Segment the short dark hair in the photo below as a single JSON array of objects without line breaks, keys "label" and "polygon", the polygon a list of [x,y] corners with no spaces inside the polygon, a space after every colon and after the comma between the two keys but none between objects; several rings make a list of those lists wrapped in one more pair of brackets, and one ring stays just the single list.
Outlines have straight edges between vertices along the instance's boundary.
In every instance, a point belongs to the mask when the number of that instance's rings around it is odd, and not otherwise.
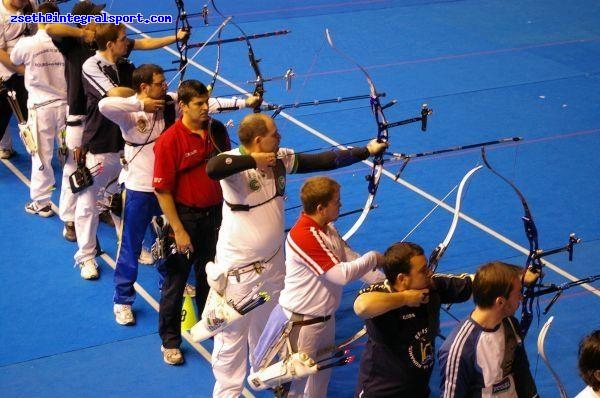
[{"label": "short dark hair", "polygon": [[95,32],[95,40],[99,50],[102,51],[106,51],[108,42],[116,42],[118,38],[120,33],[125,30],[125,25],[121,24],[117,25],[109,23],[103,23],[97,25]]},{"label": "short dark hair", "polygon": [[484,309],[491,308],[498,297],[508,298],[512,290],[515,279],[520,279],[522,274],[522,269],[515,265],[505,263],[498,261],[485,264],[477,269],[473,283],[473,301],[479,307]]},{"label": "short dark hair", "polygon": [[80,1],[75,4],[72,9],[71,13],[74,15],[100,15],[102,11],[105,7],[105,4],[95,4],[88,0]]},{"label": "short dark hair", "polygon": [[389,283],[393,285],[399,274],[409,275],[412,266],[410,260],[414,257],[425,254],[422,247],[415,243],[409,242],[398,242],[393,244],[385,251],[382,269]]},{"label": "short dark hair", "polygon": [[137,68],[133,71],[132,78],[132,85],[135,91],[138,93],[141,91],[141,84],[144,83],[149,84],[153,83],[153,78],[155,74],[164,74],[164,70],[160,66],[153,64],[142,64]]},{"label": "short dark hair", "polygon": [[594,331],[582,339],[579,346],[578,357],[578,368],[583,381],[595,391],[600,390],[600,381],[595,377],[594,373],[600,370],[600,329]]},{"label": "short dark hair", "polygon": [[47,2],[40,4],[37,9],[37,11],[41,14],[45,14],[58,13],[60,12],[58,6],[54,3],[50,2]]},{"label": "short dark hair", "polygon": [[340,190],[340,184],[331,178],[324,176],[315,176],[307,179],[301,187],[300,197],[303,207],[304,212],[310,215],[315,214],[315,213],[319,204],[325,206],[330,203],[334,196],[334,194]]},{"label": "short dark hair", "polygon": [[197,80],[192,79],[190,80],[185,80],[179,85],[177,93],[178,97],[178,101],[180,101],[187,105],[193,98],[209,94],[207,87],[204,84]]}]

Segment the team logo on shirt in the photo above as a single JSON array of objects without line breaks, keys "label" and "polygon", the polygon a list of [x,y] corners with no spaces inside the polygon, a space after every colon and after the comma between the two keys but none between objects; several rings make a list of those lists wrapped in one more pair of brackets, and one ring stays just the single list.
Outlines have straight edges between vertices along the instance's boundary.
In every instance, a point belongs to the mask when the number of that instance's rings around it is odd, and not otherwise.
[{"label": "team logo on shirt", "polygon": [[507,376],[499,382],[492,385],[492,395],[495,395],[504,392],[508,391],[511,387],[511,378]]},{"label": "team logo on shirt", "polygon": [[277,180],[278,190],[278,191],[283,192],[285,188],[286,182],[285,177],[283,176],[279,176]]},{"label": "team logo on shirt", "polygon": [[434,362],[433,349],[431,341],[428,338],[428,328],[423,328],[417,333],[408,349],[409,356],[411,361],[414,366],[420,369],[428,369],[432,367]]},{"label": "team logo on shirt", "polygon": [[139,133],[144,133],[146,130],[148,126],[148,122],[147,121],[145,118],[138,118],[136,122],[136,128]]},{"label": "team logo on shirt", "polygon": [[257,178],[253,178],[249,180],[248,184],[249,188],[253,191],[258,191],[260,188],[260,184]]}]

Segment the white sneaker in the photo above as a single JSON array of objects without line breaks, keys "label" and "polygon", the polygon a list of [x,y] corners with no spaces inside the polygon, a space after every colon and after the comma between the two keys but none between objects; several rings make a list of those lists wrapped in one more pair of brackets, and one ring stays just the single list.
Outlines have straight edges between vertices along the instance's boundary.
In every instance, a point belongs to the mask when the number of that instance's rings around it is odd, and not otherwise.
[{"label": "white sneaker", "polygon": [[25,207],[25,211],[30,214],[36,214],[40,216],[45,218],[50,217],[54,215],[54,213],[51,207],[51,204],[49,203],[42,205],[35,201],[27,203]]},{"label": "white sneaker", "polygon": [[143,248],[138,259],[138,263],[145,265],[153,265],[155,261],[155,259],[152,253],[145,248]]},{"label": "white sneaker", "polygon": [[135,325],[135,317],[132,311],[131,305],[121,304],[116,304],[115,302],[113,309],[114,314],[116,322],[121,325]]},{"label": "white sneaker", "polygon": [[161,351],[163,354],[163,359],[165,363],[176,366],[184,363],[184,358],[183,354],[179,348],[166,348],[161,345]]},{"label": "white sneaker", "polygon": [[97,279],[99,276],[98,265],[94,259],[90,259],[83,262],[79,264],[80,270],[80,274],[82,278],[88,280]]}]

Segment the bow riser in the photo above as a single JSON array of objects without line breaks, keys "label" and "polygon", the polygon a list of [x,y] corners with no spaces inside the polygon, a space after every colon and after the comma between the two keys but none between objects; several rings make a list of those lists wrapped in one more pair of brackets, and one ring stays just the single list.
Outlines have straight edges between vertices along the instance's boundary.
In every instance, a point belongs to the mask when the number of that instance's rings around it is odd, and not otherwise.
[{"label": "bow riser", "polygon": [[545,251],[539,248],[538,231],[534,221],[528,204],[524,196],[514,183],[495,170],[488,161],[486,156],[485,147],[481,147],[481,151],[483,162],[489,170],[508,184],[515,192],[521,201],[524,212],[522,218],[525,234],[529,243],[529,251],[523,273],[523,282],[525,277],[525,272],[529,270],[539,275],[538,281],[527,286],[523,283],[523,293],[522,312],[520,324],[522,336],[525,337],[529,329],[533,319],[533,307],[536,296],[535,292],[541,285],[543,275],[542,270],[544,265],[541,258],[547,255],[565,251],[569,251],[569,260],[572,260],[573,245],[580,242],[580,239],[571,234],[567,246],[560,248]]}]

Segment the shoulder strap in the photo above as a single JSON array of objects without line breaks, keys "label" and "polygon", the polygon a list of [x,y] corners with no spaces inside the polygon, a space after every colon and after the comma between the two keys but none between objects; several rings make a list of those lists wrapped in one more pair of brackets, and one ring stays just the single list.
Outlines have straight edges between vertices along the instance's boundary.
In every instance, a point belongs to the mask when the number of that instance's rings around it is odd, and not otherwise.
[{"label": "shoulder strap", "polygon": [[120,86],[128,87],[132,88],[133,83],[132,80],[133,71],[135,70],[135,66],[129,59],[125,58],[119,58],[116,64]]},{"label": "shoulder strap", "polygon": [[512,373],[513,364],[515,356],[515,352],[518,345],[520,345],[522,341],[517,331],[517,327],[513,323],[512,319],[508,317],[503,320],[505,340],[505,344],[504,355],[501,365],[503,372],[503,377],[504,377]]},{"label": "shoulder strap", "polygon": [[174,124],[176,119],[176,114],[175,101],[170,95],[166,94],[164,98],[165,102],[165,107],[163,111],[164,124],[164,128],[163,132]]},{"label": "shoulder strap", "polygon": [[273,168],[275,182],[276,188],[276,196],[285,196],[286,180],[286,175],[287,175],[286,171],[285,166],[282,159],[277,159],[274,167]]},{"label": "shoulder strap", "polygon": [[441,298],[439,293],[435,290],[430,290],[430,294],[429,303],[427,304],[428,324],[428,332],[429,338],[432,343],[435,342],[435,338],[440,334],[440,316]]},{"label": "shoulder strap", "polygon": [[227,130],[225,126],[219,121],[211,118],[209,125],[209,130],[210,138],[212,142],[215,147],[215,151],[213,153],[211,157],[218,155],[220,153],[230,150],[229,138]]}]

